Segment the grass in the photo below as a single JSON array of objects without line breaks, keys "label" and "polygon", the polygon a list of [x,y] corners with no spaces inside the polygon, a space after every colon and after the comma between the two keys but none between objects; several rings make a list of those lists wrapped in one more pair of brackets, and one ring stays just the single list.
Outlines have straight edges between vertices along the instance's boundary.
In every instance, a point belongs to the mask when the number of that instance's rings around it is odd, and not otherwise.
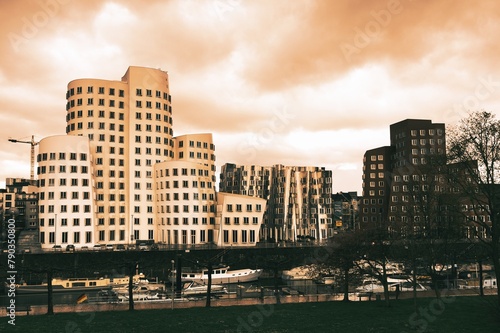
[{"label": "grass", "polygon": [[60,332],[69,333],[102,332],[110,333],[119,332],[273,332],[406,332],[498,332],[500,325],[500,313],[495,305],[496,297],[457,297],[445,298],[442,302],[432,298],[418,299],[418,307],[422,313],[421,317],[416,317],[412,299],[392,301],[390,307],[385,307],[383,302],[376,301],[368,302],[336,302],[308,303],[202,308],[174,309],[86,313],[79,313],[16,317],[15,326],[8,324],[8,318],[2,318],[0,324],[0,332]]}]

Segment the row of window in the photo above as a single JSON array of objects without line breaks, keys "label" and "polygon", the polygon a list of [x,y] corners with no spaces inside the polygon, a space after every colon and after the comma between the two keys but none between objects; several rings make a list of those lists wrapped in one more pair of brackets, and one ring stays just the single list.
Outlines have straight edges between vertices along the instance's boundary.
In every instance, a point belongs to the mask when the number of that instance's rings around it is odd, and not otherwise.
[{"label": "row of window", "polygon": [[[195,159],[195,152],[191,151],[189,153],[189,158]],[[202,159],[202,153],[200,152],[196,152],[196,158],[198,159]],[[179,152],[178,157],[179,159],[183,159],[184,157],[184,152],[180,151],[182,152]],[[208,153],[203,153],[203,159],[208,160]],[[214,154],[210,154],[210,160],[215,161],[215,156]]]},{"label": "row of window", "polygon": [[[68,179],[64,178],[60,178],[59,181],[59,186],[64,186],[68,185],[73,186],[79,186],[88,187],[89,185],[89,179],[80,179],[74,178]],[[55,186],[56,180],[57,179],[51,178],[47,180],[49,181],[47,182],[46,183],[46,179],[41,179],[38,181],[40,187],[51,186]]]},{"label": "row of window", "polygon": [[[236,213],[237,212],[241,212],[243,211],[242,209],[243,205],[241,204],[236,204],[234,205]],[[226,210],[229,212],[233,212],[233,204],[227,204],[226,206]],[[253,205],[251,204],[246,204],[246,211],[248,212],[252,212]],[[256,204],[255,207],[255,211],[260,212],[262,209],[262,205],[260,204]]]},{"label": "row of window", "polygon": [[[64,165],[59,165],[58,169],[57,167],[59,173],[66,173],[68,169],[69,173],[78,173],[79,169],[81,174],[87,174],[88,172],[88,166],[81,166],[79,167],[75,165],[68,166]],[[37,172],[39,175],[47,173],[47,166],[40,166],[37,168]],[[56,166],[54,165],[49,165],[48,168],[48,173],[54,173],[56,172]],[[64,184],[66,181],[66,179],[64,179]]]},{"label": "row of window", "polygon": [[370,158],[371,161],[382,161],[384,160],[384,156],[380,154],[381,155],[371,155]]},{"label": "row of window", "polygon": [[[198,225],[201,220],[201,225],[208,225],[208,221],[210,225],[215,225],[215,217],[211,216],[209,217],[202,217],[200,218],[196,217],[192,217],[191,220],[191,225]],[[161,220],[161,224],[164,225],[166,221],[166,225],[179,225],[181,220],[177,217],[172,217],[174,218],[168,217],[166,218],[162,217]],[[185,217],[183,218],[182,219],[182,224],[185,225],[190,225],[190,223],[189,218]]]},{"label": "row of window", "polygon": [[[192,181],[192,185],[191,188],[212,188],[212,182],[210,181],[207,182],[203,181]],[[184,180],[182,181],[172,181],[173,188],[179,188],[179,186],[180,182],[182,184],[182,188],[189,188],[189,182],[188,180]],[[158,182],[157,185],[157,189],[164,189],[164,183],[162,182]],[[165,189],[170,189],[170,181],[165,181]]]},{"label": "row of window", "polygon": [[[171,102],[171,97],[168,93],[157,90],[156,89],[155,94],[155,98],[162,98]],[[75,95],[75,88],[72,88],[67,91],[66,96],[67,100],[70,97]],[[150,89],[145,89],[145,95],[148,97],[153,97],[153,91]],[[87,94],[94,94],[94,86],[87,86]],[[109,88],[108,93],[109,96],[115,96],[116,88]],[[136,96],[143,96],[143,89],[137,87],[136,92]],[[118,89],[118,97],[125,97],[125,91],[122,89]],[[83,94],[83,88],[84,87],[80,86],[76,88],[76,94]],[[105,94],[105,87],[98,87],[98,94]]]},{"label": "row of window", "polygon": [[[66,192],[63,191],[59,193],[59,199],[69,199],[67,198],[76,199],[80,199],[80,197],[86,200],[90,199],[90,193],[88,192],[71,192],[71,196],[69,198]],[[40,192],[39,195],[40,200],[46,200],[44,199],[50,200],[54,200],[55,198],[55,193],[53,192]]]},{"label": "row of window", "polygon": [[[77,98],[75,104],[75,99],[68,101],[66,105],[66,110],[70,110],[76,106],[80,107],[84,105],[82,98]],[[157,110],[161,110],[166,111],[172,114],[172,108],[169,104],[159,102],[155,102],[154,108]],[[106,107],[106,101],[103,97],[96,100],[98,106]],[[87,98],[86,106],[94,106],[94,98]],[[153,101],[145,101],[145,107],[149,109],[153,109]],[[116,107],[116,100],[110,99],[107,106],[110,107]],[[118,109],[125,109],[125,101],[118,101]],[[136,100],[136,108],[142,108],[143,104],[141,100]]]},{"label": "row of window", "polygon": [[[179,213],[181,212],[180,207],[181,209],[181,206],[177,205],[173,205],[171,206],[167,205],[165,206],[160,206],[160,213]],[[196,213],[200,213],[199,205],[182,205],[182,211],[184,213],[189,213],[191,212]],[[216,210],[215,205],[202,205],[201,208],[201,212],[206,213],[210,212],[214,214]],[[192,207],[191,209],[189,208]]]},{"label": "row of window", "polygon": [[[66,132],[68,133],[72,131],[79,130],[83,130],[83,122],[76,123],[78,124],[72,123],[66,126]],[[163,127],[163,133],[172,136],[173,132],[172,128],[167,127]],[[123,124],[118,124],[118,132],[125,132],[125,128]],[[99,123],[99,130],[106,130],[104,123]],[[99,141],[105,141],[105,135],[100,133],[99,137]],[[90,141],[94,141],[94,137],[93,133],[89,133],[88,136]],[[90,121],[87,125],[89,129],[93,129],[94,123]],[[115,124],[109,124],[109,130],[115,131]],[[152,143],[152,140],[150,136],[145,137],[147,143]],[[135,142],[141,142],[141,136],[136,136]],[[156,137],[157,143],[161,143],[161,137]],[[161,132],[160,130],[156,132]]]},{"label": "row of window", "polygon": [[66,160],[66,156],[69,155],[69,160],[78,160],[78,156],[80,157],[80,161],[86,161],[87,159],[87,154],[83,153],[78,154],[76,153],[70,153],[60,152],[58,153],[53,152],[49,153],[45,153],[39,154],[37,156],[37,162],[45,161],[50,160],[56,160],[57,157],[59,161],[60,160]]},{"label": "row of window", "polygon": [[[190,194],[190,193],[173,193],[172,197],[174,201],[182,200],[187,201],[191,201]],[[157,199],[161,202],[166,201],[170,201],[171,197],[170,193],[160,193]],[[201,193],[201,199],[202,201],[206,201],[208,200],[213,201],[214,199],[214,193]],[[200,193],[196,192],[197,193],[192,193],[192,200],[195,201],[199,201],[200,199]],[[179,198],[181,198],[181,194],[182,194],[182,199]]]},{"label": "row of window", "polygon": [[437,132],[438,137],[443,135],[443,130],[441,129],[436,129],[438,130],[433,129],[429,129],[426,131],[425,129],[422,129],[418,130],[411,130],[410,132],[411,136],[415,137],[418,133],[421,136],[426,136],[428,132],[429,137],[430,136],[434,136]]},{"label": "row of window", "polygon": [[[236,225],[240,225],[240,222],[241,220],[244,225],[248,225],[250,222],[250,217],[242,217],[244,218],[237,217],[233,217],[232,219],[229,217],[225,217],[224,222],[225,225],[232,225],[230,224]],[[258,217],[252,217],[252,224],[256,225],[257,223],[258,225],[259,221]],[[231,223],[231,219],[232,221],[234,223]]]},{"label": "row of window", "polygon": [[[79,110],[75,112],[76,111],[69,112],[66,116],[66,121],[70,121],[72,119],[79,118],[83,118],[83,110]],[[163,122],[172,124],[172,118],[167,115],[163,115]],[[106,110],[98,110],[98,118],[106,118]],[[145,115],[145,120],[153,120],[153,114],[148,111]],[[118,115],[118,120],[125,121],[125,114],[121,111]],[[142,112],[136,112],[134,117],[138,120],[142,120]],[[159,113],[155,113],[155,121],[162,121],[162,115]],[[116,112],[112,111],[109,111],[109,119],[115,119]],[[94,110],[87,110],[87,117],[94,117]]]},{"label": "row of window", "polygon": [[[223,242],[226,243],[245,243],[249,242],[254,244],[256,240],[255,235],[255,231],[253,230],[232,230],[231,233],[231,240],[229,237],[230,233],[229,230],[223,230]],[[241,238],[238,237],[240,233],[241,231]],[[249,239],[248,237],[249,234]]]},{"label": "row of window", "polygon": [[[74,213],[81,213],[79,212],[90,213],[91,211],[91,205],[71,205],[71,208],[66,205],[60,205],[59,209],[59,213],[65,213],[69,212]],[[56,213],[55,209],[55,205],[39,205],[39,210],[40,214],[49,213]]]},{"label": "row of window", "polygon": [[[69,226],[67,218],[63,218],[57,219],[55,215],[53,218],[49,218],[47,222],[48,222],[47,226],[50,227],[55,227],[57,223],[57,226]],[[80,218],[73,218],[71,222],[72,222],[71,225],[74,226],[80,226]],[[84,222],[84,226],[91,226],[91,218],[86,218],[81,220],[85,221]],[[45,226],[45,222],[46,222],[44,218],[40,218],[40,226],[43,227]]]},{"label": "row of window", "polygon": [[[175,168],[171,169],[164,169],[159,170],[159,177],[163,177],[165,174],[165,177],[170,177],[170,175],[175,176],[186,176],[190,175],[191,176],[208,177],[209,175],[209,171],[204,169],[197,169],[193,168],[189,169],[189,175],[188,172],[188,168],[181,168],[179,173],[179,168]],[[157,171],[157,175],[158,177],[158,173]]]},{"label": "row of window", "polygon": [[[256,234],[255,230],[232,230],[231,233],[227,230],[223,230],[223,243],[256,243]],[[180,238],[179,235],[179,230],[173,230],[173,238],[171,243],[170,240],[170,229],[168,232],[168,244],[181,244],[185,245],[190,244],[196,244],[196,230],[190,230],[188,239],[188,230],[180,230]],[[206,243],[206,230],[199,230],[199,243]],[[210,239],[213,235],[209,229],[208,241],[214,241]],[[230,235],[232,236],[230,240]],[[188,244],[188,240],[190,241]]]},{"label": "row of window", "polygon": [[[196,141],[196,148],[202,148],[203,145],[203,149],[208,149],[209,144],[206,142],[204,142]],[[189,147],[194,148],[195,146],[195,141],[191,140],[189,142]],[[179,148],[183,148],[184,146],[184,140],[183,142],[182,140],[178,142],[178,146]],[[211,150],[215,150],[215,145],[211,143],[210,144],[210,148]]]},{"label": "row of window", "polygon": [[[109,241],[110,242],[118,241],[122,242],[126,240],[126,230],[108,230],[108,239],[105,238],[105,230],[99,230],[98,233],[98,241],[101,242]],[[65,244],[81,244],[81,238],[80,236],[83,232],[76,231],[72,233],[72,239],[69,238],[69,232],[65,231],[60,233],[61,237],[58,239],[58,243]],[[41,231],[39,240],[41,244],[45,244],[47,241],[51,244],[55,244],[55,232],[47,232]],[[93,238],[93,232],[91,231],[84,232],[85,239],[83,243],[86,244],[90,244],[94,243]],[[134,239],[141,239],[140,230],[134,230]],[[148,230],[148,239],[150,240],[154,239],[154,230]],[[48,240],[46,240],[46,234],[48,234]]]}]

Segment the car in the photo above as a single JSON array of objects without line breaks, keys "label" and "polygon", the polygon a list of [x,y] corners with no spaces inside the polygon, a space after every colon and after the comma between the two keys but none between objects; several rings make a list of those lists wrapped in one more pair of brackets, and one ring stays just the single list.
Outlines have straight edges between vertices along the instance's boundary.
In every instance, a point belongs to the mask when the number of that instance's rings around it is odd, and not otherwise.
[{"label": "car", "polygon": [[153,243],[150,248],[153,252],[154,251],[159,250],[159,245],[155,243]]},{"label": "car", "polygon": [[93,250],[96,251],[100,251],[102,247],[101,246],[100,244],[96,244],[93,246]]},{"label": "car", "polygon": [[88,251],[89,249],[89,247],[85,245],[81,247],[80,250],[83,251]]},{"label": "car", "polygon": [[55,245],[51,248],[55,251],[60,251],[62,250],[62,246],[60,245]]},{"label": "car", "polygon": [[140,243],[138,247],[140,249],[138,250],[144,251],[148,250],[148,245],[145,243]]},{"label": "car", "polygon": [[113,251],[114,249],[113,245],[111,244],[107,244],[105,247],[106,250]]},{"label": "car", "polygon": [[74,253],[75,249],[75,246],[72,244],[68,244],[66,247],[66,251],[73,251]]},{"label": "car", "polygon": [[116,251],[123,251],[125,250],[125,246],[122,244],[118,244],[116,247]]}]

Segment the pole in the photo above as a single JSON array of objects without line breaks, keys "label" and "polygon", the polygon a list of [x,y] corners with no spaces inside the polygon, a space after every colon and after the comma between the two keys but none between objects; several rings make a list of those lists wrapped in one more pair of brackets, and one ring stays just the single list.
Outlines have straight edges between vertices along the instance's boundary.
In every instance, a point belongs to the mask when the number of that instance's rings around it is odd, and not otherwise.
[{"label": "pole", "polygon": [[174,307],[175,289],[174,290],[175,272],[174,264],[175,266],[175,260],[172,259],[171,262],[172,266],[171,275],[172,273],[171,287],[172,291],[171,308],[173,311]]},{"label": "pole", "polygon": [[57,214],[55,214],[55,218],[54,225],[55,226],[54,239],[55,245],[57,245]]},{"label": "pole", "polygon": [[134,238],[133,232],[133,228],[134,220],[133,215],[131,215],[130,226],[130,243],[132,246]]}]

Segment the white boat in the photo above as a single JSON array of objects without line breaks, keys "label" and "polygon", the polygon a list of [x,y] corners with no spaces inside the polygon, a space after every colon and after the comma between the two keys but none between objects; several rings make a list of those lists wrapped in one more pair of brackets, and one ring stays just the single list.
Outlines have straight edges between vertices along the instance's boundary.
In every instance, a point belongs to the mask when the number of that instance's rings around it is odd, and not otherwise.
[{"label": "white boat", "polygon": [[[163,301],[166,299],[161,297],[158,293],[154,294],[148,293],[132,293],[134,302],[144,302],[159,301]],[[128,302],[129,300],[129,295],[127,294],[118,294],[118,302]]]},{"label": "white boat", "polygon": [[282,273],[281,277],[283,281],[300,280],[311,280],[313,275],[312,267],[308,266],[300,266],[291,269],[282,271]]},{"label": "white boat", "polygon": [[[204,284],[200,284],[194,281],[184,281],[182,288],[182,296],[191,296],[195,295],[200,296],[207,295],[208,291],[208,285]],[[217,284],[211,284],[211,295],[222,294],[227,293],[226,289],[223,285]]]},{"label": "white boat", "polygon": [[[395,278],[388,277],[387,280],[388,286],[388,290],[392,292],[396,291],[399,285],[399,291],[413,291],[413,284],[410,278],[403,277]],[[363,281],[362,285],[357,287],[356,290],[362,292],[367,292],[380,293],[385,292],[382,283],[378,279],[372,278],[368,278]],[[417,291],[424,291],[428,289],[420,283],[417,283]]]},{"label": "white boat", "polygon": [[[230,270],[230,266],[225,266],[221,267],[217,267],[212,269],[212,273],[211,277],[212,284],[223,284],[240,283],[256,281],[262,273],[262,269],[248,269]],[[202,284],[208,284],[208,269],[204,269],[200,272],[181,272],[181,282],[189,281],[193,281]],[[170,278],[170,281],[174,283],[176,282],[175,270],[174,273]]]},{"label": "white boat", "polygon": [[[108,288],[119,287],[127,285],[129,280],[129,277],[121,277],[117,278],[70,278],[64,279],[56,278],[52,279],[52,292],[77,292],[96,291]],[[48,292],[48,285],[47,282],[37,285],[20,284],[16,285],[16,292],[19,294],[40,293],[44,293]]]}]

